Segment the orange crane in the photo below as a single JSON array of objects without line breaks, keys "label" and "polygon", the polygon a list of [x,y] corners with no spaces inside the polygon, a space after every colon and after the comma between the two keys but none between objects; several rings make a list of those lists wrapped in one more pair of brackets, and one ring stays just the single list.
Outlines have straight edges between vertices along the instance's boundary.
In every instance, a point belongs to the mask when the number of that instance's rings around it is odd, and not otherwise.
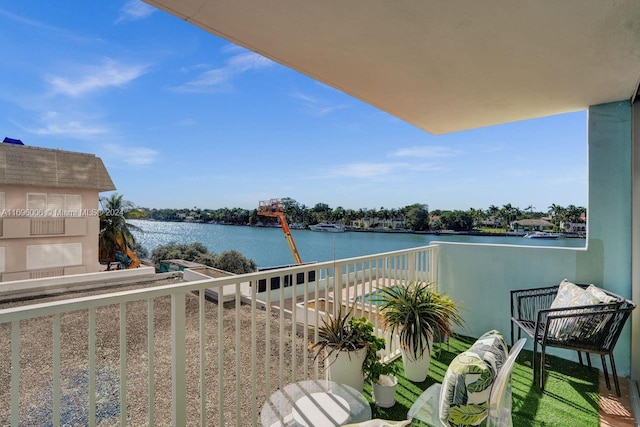
[{"label": "orange crane", "polygon": [[279,199],[271,199],[268,201],[260,201],[257,213],[259,215],[271,217],[277,217],[282,227],[282,229],[296,264],[302,264],[302,260],[290,231],[284,212],[284,203]]}]

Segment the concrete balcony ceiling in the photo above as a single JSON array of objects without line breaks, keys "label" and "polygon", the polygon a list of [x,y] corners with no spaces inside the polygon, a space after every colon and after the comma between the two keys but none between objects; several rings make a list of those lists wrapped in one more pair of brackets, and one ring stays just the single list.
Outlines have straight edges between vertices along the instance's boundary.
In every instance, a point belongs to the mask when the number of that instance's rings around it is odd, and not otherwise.
[{"label": "concrete balcony ceiling", "polygon": [[289,0],[144,0],[149,3],[197,26],[338,89],[431,133],[438,134],[579,110],[591,105],[633,98],[640,76],[640,0],[550,0],[528,1],[498,0],[483,1],[471,0],[446,1],[438,0],[333,0],[311,1]]}]

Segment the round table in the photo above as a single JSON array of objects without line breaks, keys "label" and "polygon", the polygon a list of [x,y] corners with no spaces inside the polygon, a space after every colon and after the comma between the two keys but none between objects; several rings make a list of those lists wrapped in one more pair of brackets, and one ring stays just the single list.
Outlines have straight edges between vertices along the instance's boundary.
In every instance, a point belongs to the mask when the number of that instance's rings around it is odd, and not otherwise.
[{"label": "round table", "polygon": [[361,393],[349,386],[330,381],[320,380],[308,380],[289,384],[273,393],[263,406],[261,412],[261,422],[264,427],[291,426],[327,427],[370,420],[372,415],[370,404]]}]

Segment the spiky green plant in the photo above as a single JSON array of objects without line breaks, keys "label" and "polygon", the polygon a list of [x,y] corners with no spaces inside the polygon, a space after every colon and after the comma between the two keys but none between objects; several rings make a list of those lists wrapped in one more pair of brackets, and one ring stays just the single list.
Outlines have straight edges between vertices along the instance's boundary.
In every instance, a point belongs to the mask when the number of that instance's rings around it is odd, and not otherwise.
[{"label": "spiky green plant", "polygon": [[409,357],[415,359],[419,358],[425,351],[429,352],[429,342],[435,334],[443,336],[453,333],[453,325],[463,326],[464,322],[460,314],[458,305],[447,296],[431,289],[431,283],[421,282],[411,282],[381,289],[381,303],[379,307],[385,320],[385,325],[390,331],[392,336],[398,332],[400,345]]},{"label": "spiky green plant", "polygon": [[353,307],[344,315],[340,306],[336,316],[327,315],[323,320],[323,325],[318,328],[318,340],[313,346],[316,350],[315,358],[319,357],[324,352],[324,359],[328,358],[332,354],[337,351],[353,351],[367,347],[367,356],[363,366],[367,365],[372,360],[377,358],[377,352],[385,347],[385,342],[384,338],[379,338],[374,335],[374,329],[372,323],[364,317],[357,318],[352,316]]}]

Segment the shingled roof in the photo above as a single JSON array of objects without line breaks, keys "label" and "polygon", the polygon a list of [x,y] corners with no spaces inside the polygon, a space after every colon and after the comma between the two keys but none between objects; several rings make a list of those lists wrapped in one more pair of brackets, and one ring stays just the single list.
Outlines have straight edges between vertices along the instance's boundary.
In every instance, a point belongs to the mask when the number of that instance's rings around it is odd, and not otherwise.
[{"label": "shingled roof", "polygon": [[95,189],[99,191],[110,191],[116,189],[101,159],[91,154],[9,144],[0,144],[0,184],[49,186],[63,188],[78,188]]}]

